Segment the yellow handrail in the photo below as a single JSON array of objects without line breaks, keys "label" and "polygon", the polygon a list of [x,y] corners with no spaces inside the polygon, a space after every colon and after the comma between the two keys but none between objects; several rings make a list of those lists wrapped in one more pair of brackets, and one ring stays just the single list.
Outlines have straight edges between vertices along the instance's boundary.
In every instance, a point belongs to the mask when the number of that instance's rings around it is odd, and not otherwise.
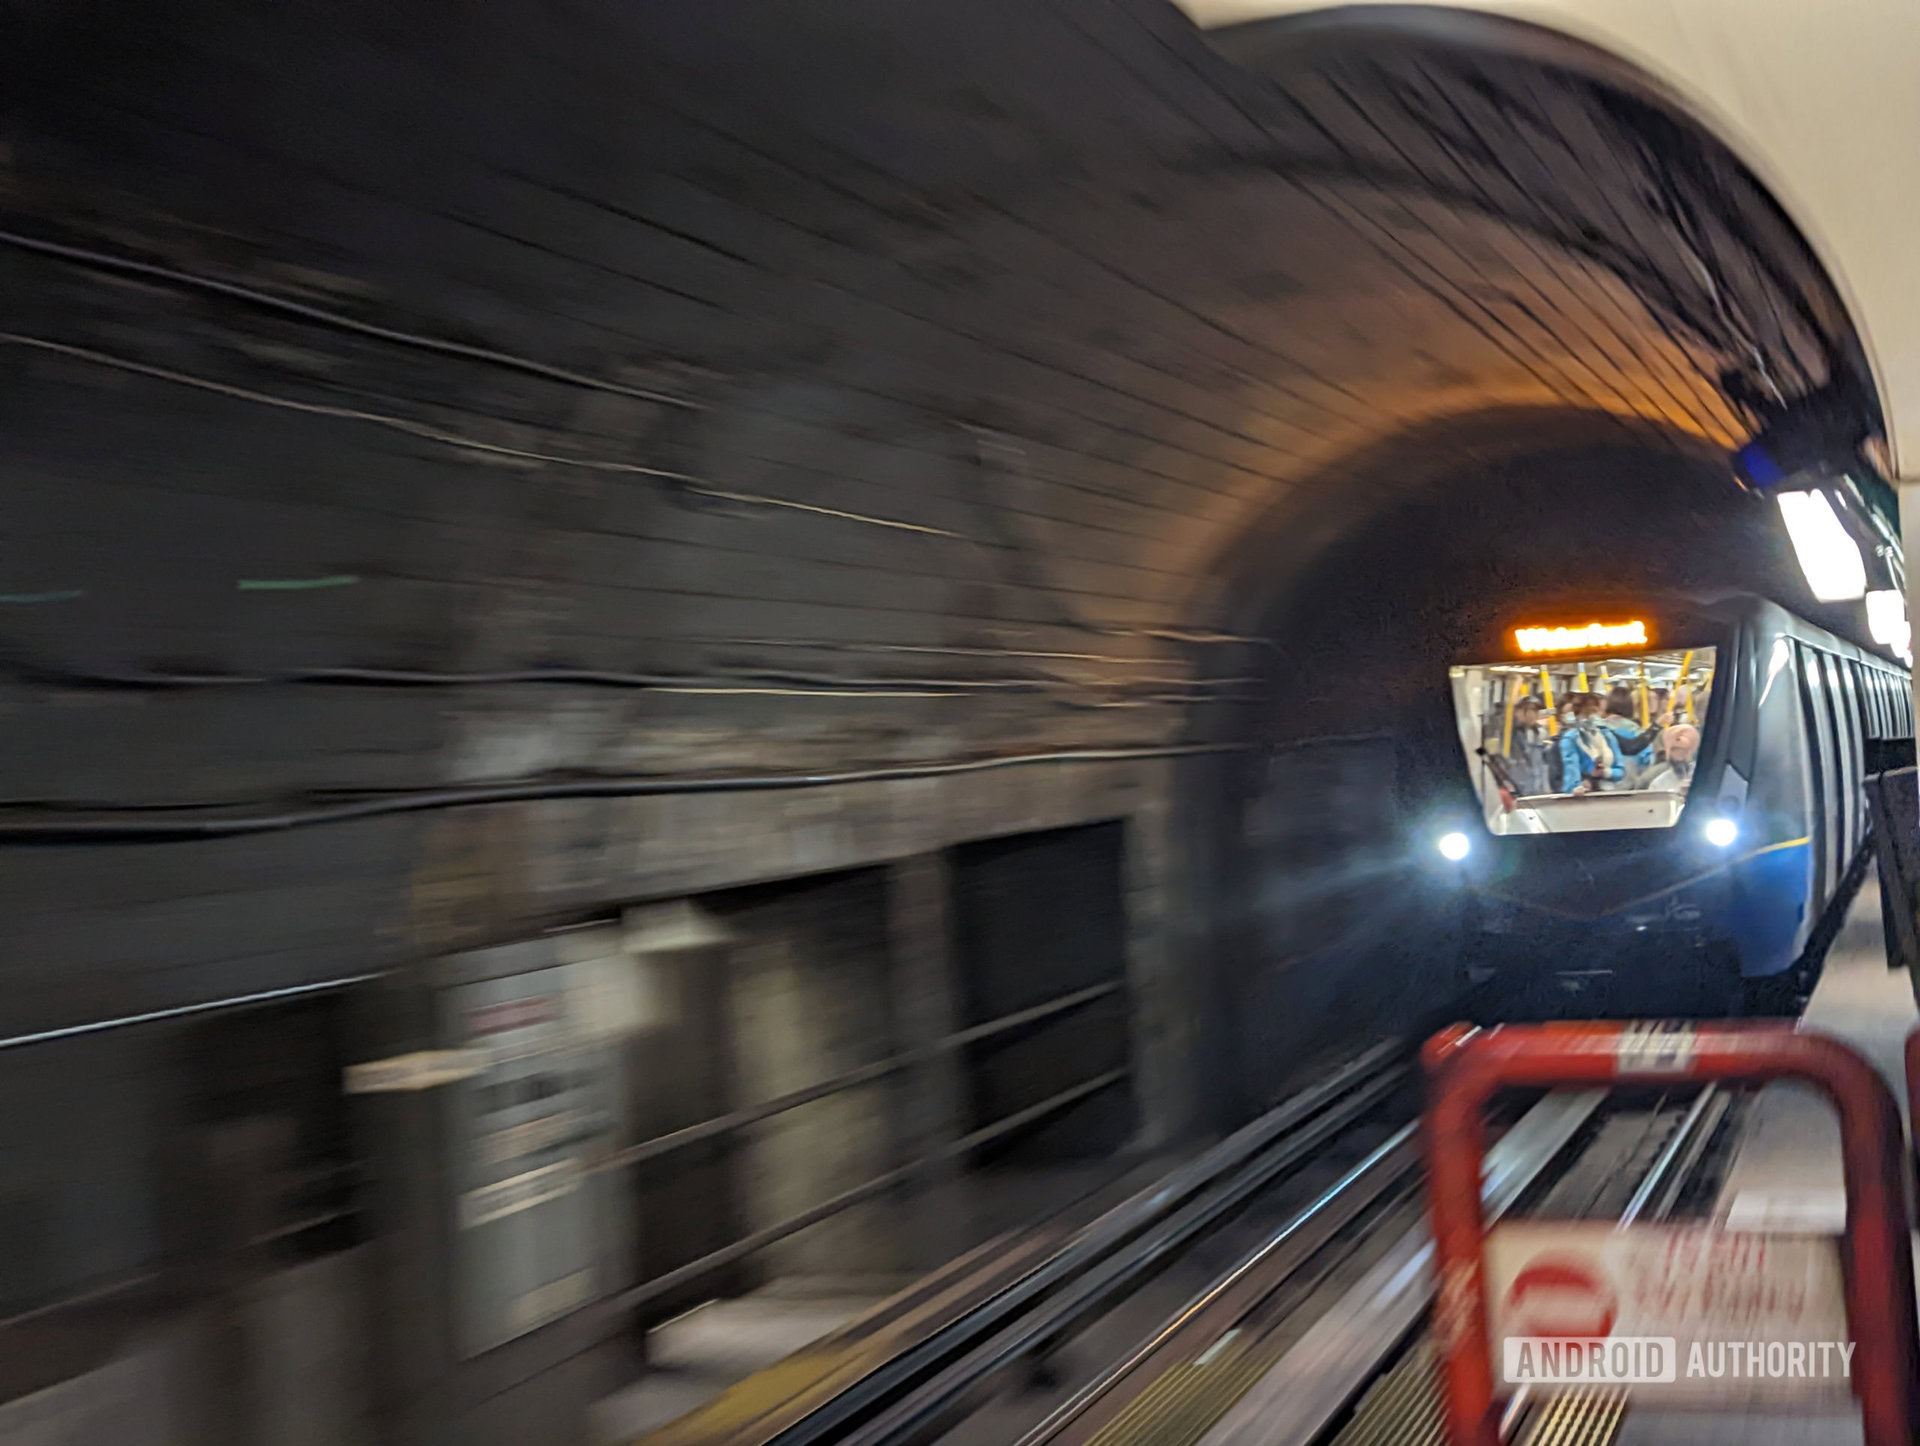
[{"label": "yellow handrail", "polygon": [[1509,679],[1505,709],[1502,751],[1503,756],[1511,758],[1513,725],[1513,717],[1518,701],[1527,695],[1527,684],[1517,679]]},{"label": "yellow handrail", "polygon": [[1550,737],[1558,735],[1558,721],[1553,696],[1550,674],[1546,668],[1542,666],[1540,673],[1546,716],[1546,726]]}]

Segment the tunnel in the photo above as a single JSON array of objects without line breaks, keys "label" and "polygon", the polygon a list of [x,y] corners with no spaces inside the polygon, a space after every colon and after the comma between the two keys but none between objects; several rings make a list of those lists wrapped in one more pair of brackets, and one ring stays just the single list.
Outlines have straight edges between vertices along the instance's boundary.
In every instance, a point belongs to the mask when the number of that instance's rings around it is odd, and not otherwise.
[{"label": "tunnel", "polygon": [[[1124,1156],[1230,1131],[1357,1043],[1411,1029],[1450,1003],[1446,903],[1413,880],[1419,837],[1392,784],[1412,715],[1446,680],[1430,659],[1488,594],[1603,568],[1612,582],[1767,593],[1847,636],[1848,618],[1812,601],[1773,514],[1734,482],[1730,453],[1809,398],[1872,427],[1876,394],[1846,307],[1769,191],[1698,119],[1620,60],[1524,26],[1344,12],[1202,32],[1160,0],[781,5],[134,5],[12,6],[4,22],[3,436],[4,1030],[0,1030],[0,1311],[23,1342],[9,1400],[121,1369],[61,1410],[113,1412],[152,1383],[247,1379],[245,1412],[190,1439],[279,1440],[268,1423],[459,1422],[448,1441],[529,1440],[627,1370],[648,1323],[782,1277],[890,1278],[939,1265],[979,1220],[1006,1221]],[[514,1200],[469,1150],[478,1113],[543,1097],[624,1162]],[[553,1008],[588,1021],[588,1063],[447,1092],[473,1039],[538,1028]],[[558,1256],[466,1258],[454,1200],[546,1220]],[[220,1266],[240,1246],[253,1271],[229,1327],[249,1350],[127,1345],[240,1289]],[[782,1224],[932,1151],[942,1163],[784,1235]]]}]

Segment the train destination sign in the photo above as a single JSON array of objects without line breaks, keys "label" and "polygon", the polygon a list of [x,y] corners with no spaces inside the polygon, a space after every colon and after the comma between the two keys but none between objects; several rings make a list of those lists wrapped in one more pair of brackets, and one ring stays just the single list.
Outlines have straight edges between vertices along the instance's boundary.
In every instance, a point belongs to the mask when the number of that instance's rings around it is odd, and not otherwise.
[{"label": "train destination sign", "polygon": [[1650,645],[1649,630],[1643,621],[1636,620],[1617,624],[1594,622],[1578,627],[1523,627],[1515,630],[1515,639],[1520,652],[1531,654],[1573,652],[1606,648],[1645,647]]}]

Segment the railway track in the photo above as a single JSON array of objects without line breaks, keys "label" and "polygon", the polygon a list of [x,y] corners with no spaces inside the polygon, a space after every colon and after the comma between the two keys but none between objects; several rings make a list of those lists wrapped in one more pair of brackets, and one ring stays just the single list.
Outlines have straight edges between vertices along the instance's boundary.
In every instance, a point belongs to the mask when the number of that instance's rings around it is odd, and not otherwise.
[{"label": "railway track", "polygon": [[[645,1446],[927,1446],[1386,1446],[1438,1440],[1432,1357],[1423,1333],[1431,1286],[1407,1049],[1387,1044],[1365,1054],[1187,1164],[1080,1223],[1056,1222],[977,1252],[699,1412],[644,1438]],[[1485,1188],[1489,1217],[1516,1210],[1594,1218],[1663,1218],[1680,1208],[1734,1107],[1730,1096],[1712,1091],[1621,1103],[1596,1092],[1547,1094],[1506,1125],[1488,1155]],[[1609,1397],[1515,1402],[1510,1440],[1540,1446],[1607,1441],[1620,1413]]]},{"label": "railway track", "polygon": [[935,1439],[981,1408],[1031,1380],[1036,1366],[1156,1283],[1189,1268],[1237,1229],[1267,1233],[1267,1220],[1301,1192],[1317,1195],[1378,1141],[1411,1119],[1415,1106],[1409,1046],[1396,1040],[1368,1050],[1194,1159],[1082,1222],[1053,1221],[993,1242],[697,1412],[641,1439],[649,1446],[799,1446],[829,1442],[903,1442]]}]

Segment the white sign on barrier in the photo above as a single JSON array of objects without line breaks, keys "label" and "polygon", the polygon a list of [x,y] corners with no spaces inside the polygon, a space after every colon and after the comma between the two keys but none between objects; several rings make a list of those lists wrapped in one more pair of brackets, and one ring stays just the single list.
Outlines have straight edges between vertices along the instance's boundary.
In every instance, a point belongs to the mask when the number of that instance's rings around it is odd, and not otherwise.
[{"label": "white sign on barrier", "polygon": [[1644,1021],[1626,1026],[1617,1037],[1615,1047],[1617,1071],[1623,1073],[1639,1072],[1685,1074],[1691,1066],[1696,1040],[1694,1029],[1689,1023],[1675,1021]]},{"label": "white sign on barrier", "polygon": [[1604,1222],[1517,1221],[1496,1226],[1486,1241],[1487,1284],[1498,1389],[1507,1394],[1525,1385],[1555,1386],[1573,1382],[1628,1384],[1663,1403],[1723,1405],[1734,1400],[1841,1399],[1850,1391],[1853,1344],[1848,1333],[1837,1242],[1826,1236],[1734,1234],[1699,1225],[1661,1225],[1621,1229]]},{"label": "white sign on barrier", "polygon": [[1734,1199],[1728,1212],[1725,1227],[1728,1231],[1776,1234],[1842,1234],[1846,1227],[1847,1206],[1845,1188],[1816,1189],[1791,1189],[1743,1190]]}]

